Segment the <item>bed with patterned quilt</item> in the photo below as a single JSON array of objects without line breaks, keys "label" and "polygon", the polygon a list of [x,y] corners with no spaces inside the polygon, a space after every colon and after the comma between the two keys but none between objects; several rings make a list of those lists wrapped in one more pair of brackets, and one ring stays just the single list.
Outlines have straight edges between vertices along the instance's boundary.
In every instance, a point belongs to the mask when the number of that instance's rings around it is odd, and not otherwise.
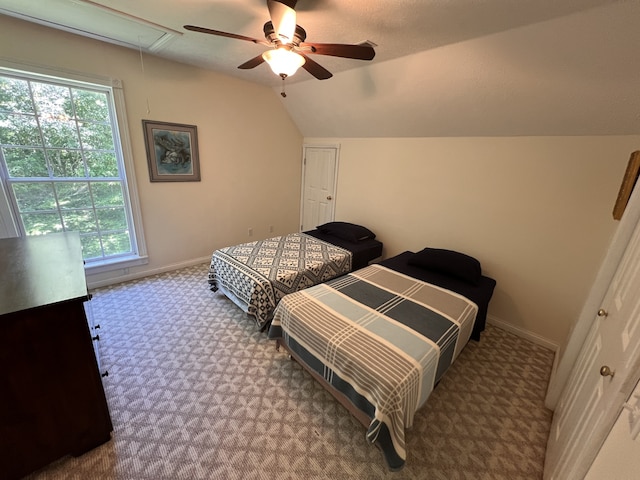
[{"label": "bed with patterned quilt", "polygon": [[344,222],[332,222],[319,226],[316,230],[285,235],[223,248],[213,252],[209,269],[208,280],[211,290],[222,292],[245,312],[254,317],[259,328],[265,328],[271,320],[274,310],[283,296],[345,274],[368,263],[382,254],[382,243],[375,239],[375,234],[363,226]]},{"label": "bed with patterned quilt", "polygon": [[[366,440],[380,448],[388,468],[393,471],[401,469],[406,461],[405,429],[412,426],[416,412],[427,400],[431,392],[470,339],[480,310],[486,310],[496,284],[495,280],[481,274],[481,267],[477,260],[462,253],[439,249],[425,249],[419,253],[408,252],[377,264],[371,265],[325,283],[285,296],[276,308],[269,332],[269,338],[276,339],[278,347],[282,346],[367,428]],[[431,276],[431,284],[411,275],[417,268],[419,276]],[[459,283],[468,295],[463,295],[451,287]],[[449,287],[445,288],[436,283],[439,277]]]}]

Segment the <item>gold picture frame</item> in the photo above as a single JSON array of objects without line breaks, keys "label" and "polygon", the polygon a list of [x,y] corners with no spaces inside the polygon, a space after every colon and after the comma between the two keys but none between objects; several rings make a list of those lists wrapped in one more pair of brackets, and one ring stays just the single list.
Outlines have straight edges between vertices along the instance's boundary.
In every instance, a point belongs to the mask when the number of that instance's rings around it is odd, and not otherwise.
[{"label": "gold picture frame", "polygon": [[625,210],[632,192],[635,186],[640,172],[640,151],[634,151],[631,155],[620,188],[613,210],[613,218],[616,220],[620,220]]},{"label": "gold picture frame", "polygon": [[147,120],[142,120],[144,133],[149,172],[151,182],[174,182],[201,181],[198,149],[197,126]]}]

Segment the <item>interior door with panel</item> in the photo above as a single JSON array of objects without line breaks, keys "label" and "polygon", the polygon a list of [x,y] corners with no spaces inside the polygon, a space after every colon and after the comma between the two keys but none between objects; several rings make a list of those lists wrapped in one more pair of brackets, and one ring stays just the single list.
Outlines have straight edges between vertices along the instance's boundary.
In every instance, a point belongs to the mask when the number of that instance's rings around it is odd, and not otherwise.
[{"label": "interior door with panel", "polygon": [[338,161],[338,146],[304,146],[301,218],[301,231],[309,230],[334,219],[334,206]]},{"label": "interior door with panel", "polygon": [[604,479],[619,480],[627,480],[637,478],[640,471],[640,433],[640,381],[627,402],[625,410],[621,413],[599,452],[588,473],[584,480],[600,480]]},{"label": "interior door with panel", "polygon": [[545,478],[566,480],[583,478],[619,414],[625,401],[640,375],[637,365],[640,360],[640,268],[640,223],[638,223],[605,296],[600,309],[594,313],[596,318],[584,344],[554,413],[545,462]]}]

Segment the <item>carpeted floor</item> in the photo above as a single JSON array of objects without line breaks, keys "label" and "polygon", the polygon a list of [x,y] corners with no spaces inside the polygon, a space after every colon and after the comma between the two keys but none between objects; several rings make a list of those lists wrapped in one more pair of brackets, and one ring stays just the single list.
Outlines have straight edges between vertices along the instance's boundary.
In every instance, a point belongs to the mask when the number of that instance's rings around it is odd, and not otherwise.
[{"label": "carpeted floor", "polygon": [[275,351],[274,343],[258,330],[255,323],[221,294],[209,292],[206,278],[207,264],[95,290],[89,309],[100,326],[102,365],[110,372],[104,383],[114,427],[111,441],[77,458],[67,457],[28,477],[32,479],[218,479],[222,480],[279,479],[492,479],[541,479],[551,413],[543,404],[554,353],[490,325],[479,342],[470,342],[417,415],[413,428],[407,432],[408,459],[404,469],[395,473],[386,472],[380,451],[366,442],[364,428],[285,353]]}]

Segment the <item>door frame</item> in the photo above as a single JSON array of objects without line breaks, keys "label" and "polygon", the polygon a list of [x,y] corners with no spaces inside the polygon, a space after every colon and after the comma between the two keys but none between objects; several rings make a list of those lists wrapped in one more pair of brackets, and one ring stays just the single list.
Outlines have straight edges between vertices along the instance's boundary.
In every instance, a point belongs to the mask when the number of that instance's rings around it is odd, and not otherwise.
[{"label": "door frame", "polygon": [[305,192],[306,188],[305,184],[306,172],[306,150],[312,148],[330,148],[335,149],[336,153],[334,175],[334,182],[332,195],[333,199],[331,207],[331,219],[335,219],[335,208],[337,197],[337,188],[340,154],[340,144],[313,144],[315,143],[307,144],[303,144],[302,161],[300,204],[299,229],[301,232],[303,224],[305,200]]}]

